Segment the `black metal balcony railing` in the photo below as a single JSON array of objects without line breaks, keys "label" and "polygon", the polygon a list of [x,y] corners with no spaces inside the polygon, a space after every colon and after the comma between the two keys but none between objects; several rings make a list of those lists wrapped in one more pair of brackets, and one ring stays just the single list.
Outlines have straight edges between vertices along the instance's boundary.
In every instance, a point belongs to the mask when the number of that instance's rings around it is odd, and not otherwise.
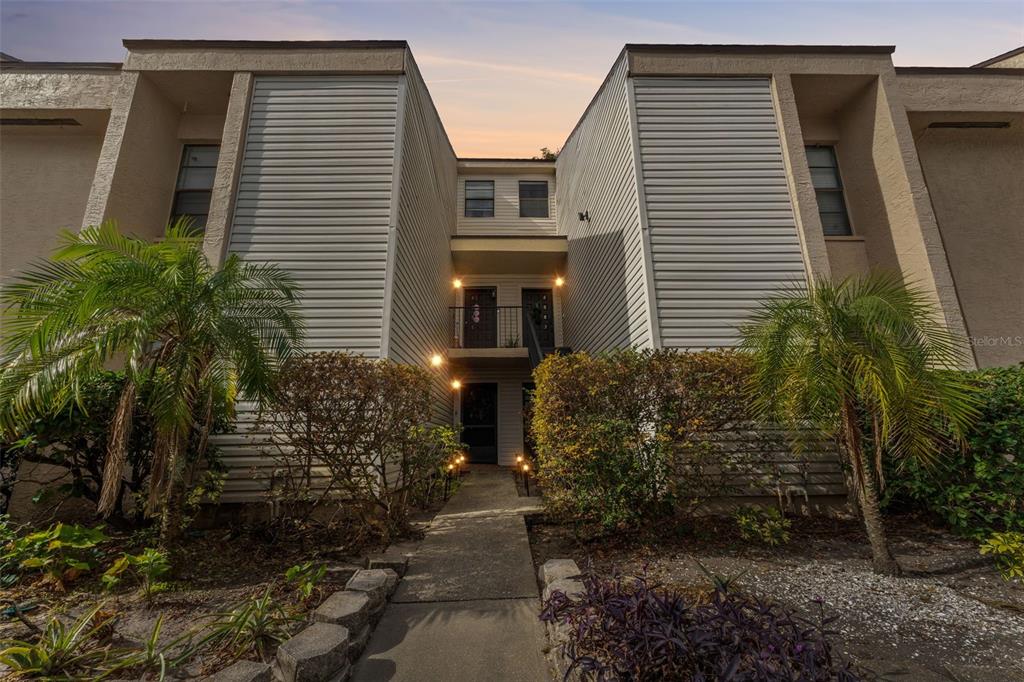
[{"label": "black metal balcony railing", "polygon": [[450,307],[451,348],[523,348],[522,306],[484,306],[473,305],[462,307]]},{"label": "black metal balcony railing", "polygon": [[549,307],[543,306],[524,307],[520,306],[487,306],[471,305],[450,308],[451,348],[527,348],[531,366],[536,367],[545,356],[554,350],[555,339],[554,324]]}]

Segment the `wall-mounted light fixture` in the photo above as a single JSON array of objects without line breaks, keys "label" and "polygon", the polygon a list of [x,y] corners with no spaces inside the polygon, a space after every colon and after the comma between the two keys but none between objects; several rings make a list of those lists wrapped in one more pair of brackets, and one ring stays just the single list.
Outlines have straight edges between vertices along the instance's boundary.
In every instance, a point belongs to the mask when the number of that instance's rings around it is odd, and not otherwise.
[{"label": "wall-mounted light fixture", "polygon": [[443,357],[439,354],[435,354],[431,356],[430,361],[431,366],[436,368],[441,366],[443,363]]},{"label": "wall-mounted light fixture", "polygon": [[462,280],[459,278],[454,278],[452,283],[454,288],[458,289],[462,287]]},{"label": "wall-mounted light fixture", "polygon": [[451,386],[453,390],[460,390],[462,386],[462,382],[457,379],[455,379],[451,381]]},{"label": "wall-mounted light fixture", "polygon": [[565,283],[565,279],[561,276],[556,276],[554,283],[555,287],[562,287]]},{"label": "wall-mounted light fixture", "polygon": [[583,221],[587,222],[591,222],[590,221],[589,211],[583,211],[585,212],[580,212],[578,213],[578,217],[579,221],[583,222]]}]

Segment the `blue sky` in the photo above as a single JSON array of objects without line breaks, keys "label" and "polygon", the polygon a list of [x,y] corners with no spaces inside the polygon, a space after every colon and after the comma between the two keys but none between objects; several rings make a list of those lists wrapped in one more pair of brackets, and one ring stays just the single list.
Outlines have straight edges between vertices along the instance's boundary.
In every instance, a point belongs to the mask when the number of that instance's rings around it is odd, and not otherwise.
[{"label": "blue sky", "polygon": [[213,1],[205,2],[133,0],[121,2],[0,0],[0,50],[27,60],[122,60],[121,38],[320,39],[408,39],[458,154],[465,156],[530,156],[541,146],[560,147],[625,42],[728,43],[895,44],[897,65],[968,65],[1024,44],[1024,0],[970,1],[861,2],[842,0],[807,2],[495,2],[415,2]]}]

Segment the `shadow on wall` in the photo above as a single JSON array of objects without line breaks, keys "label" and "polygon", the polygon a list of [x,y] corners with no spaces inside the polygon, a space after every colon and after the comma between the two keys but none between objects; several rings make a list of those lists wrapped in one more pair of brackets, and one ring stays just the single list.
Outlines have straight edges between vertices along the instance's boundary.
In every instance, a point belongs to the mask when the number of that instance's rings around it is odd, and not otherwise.
[{"label": "shadow on wall", "polygon": [[628,296],[625,241],[621,229],[568,240],[568,285],[563,291],[563,333],[564,343],[575,350],[594,351],[632,346],[630,329],[631,325]]}]

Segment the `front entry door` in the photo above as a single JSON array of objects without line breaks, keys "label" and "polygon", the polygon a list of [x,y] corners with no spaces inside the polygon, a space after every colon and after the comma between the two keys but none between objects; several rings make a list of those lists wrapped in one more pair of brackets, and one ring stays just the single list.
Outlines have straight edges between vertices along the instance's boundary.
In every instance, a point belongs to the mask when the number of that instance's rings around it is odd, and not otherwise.
[{"label": "front entry door", "polygon": [[464,293],[463,326],[463,343],[465,348],[494,348],[497,344],[497,324],[496,291],[495,287],[482,287],[480,288],[465,288]]},{"label": "front entry door", "polygon": [[522,302],[524,333],[527,322],[526,316],[529,315],[533,322],[539,344],[542,349],[549,350],[553,349],[555,345],[553,301],[552,293],[550,289],[522,289]]},{"label": "front entry door", "polygon": [[496,383],[471,383],[463,385],[461,390],[462,440],[469,448],[470,461],[474,463],[497,463],[497,416],[498,412]]}]

